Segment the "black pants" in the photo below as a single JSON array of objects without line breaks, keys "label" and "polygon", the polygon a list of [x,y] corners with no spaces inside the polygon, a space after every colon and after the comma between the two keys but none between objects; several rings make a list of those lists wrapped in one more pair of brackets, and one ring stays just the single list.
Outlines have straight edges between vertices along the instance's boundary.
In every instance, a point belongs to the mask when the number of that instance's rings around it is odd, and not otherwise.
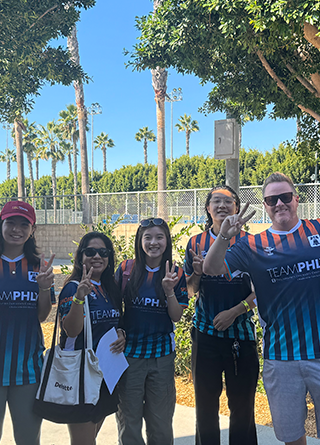
[{"label": "black pants", "polygon": [[237,376],[235,372],[235,367],[232,350],[233,339],[225,339],[204,334],[193,327],[192,336],[192,370],[196,403],[196,445],[220,445],[219,410],[219,400],[222,390],[222,372],[225,371],[226,390],[230,412],[229,445],[257,445],[257,440],[254,416],[254,405],[255,393],[259,370],[259,364],[255,341],[240,341],[240,353],[237,362]]}]

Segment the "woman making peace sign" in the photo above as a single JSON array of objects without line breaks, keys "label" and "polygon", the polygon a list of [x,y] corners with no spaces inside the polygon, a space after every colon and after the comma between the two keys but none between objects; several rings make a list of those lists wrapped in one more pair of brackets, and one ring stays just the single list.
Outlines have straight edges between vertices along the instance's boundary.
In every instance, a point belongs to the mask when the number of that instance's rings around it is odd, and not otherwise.
[{"label": "woman making peace sign", "polygon": [[0,231],[0,288],[1,292],[0,305],[0,439],[1,437],[6,405],[8,403],[13,425],[15,442],[19,445],[38,445],[40,441],[40,433],[41,419],[33,413],[32,409],[40,378],[43,360],[43,338],[40,323],[45,320],[51,309],[51,294],[50,290],[54,278],[52,266],[54,254],[46,265],[43,254],[39,259],[34,236],[36,219],[33,207],[27,203],[19,201],[12,201],[6,203],[1,212]]},{"label": "woman making peace sign", "polygon": [[124,261],[117,270],[116,278],[124,291],[125,308],[124,327],[127,333],[127,342],[125,352],[129,365],[119,384],[119,394],[120,402],[117,416],[120,445],[144,445],[141,430],[143,417],[146,421],[147,445],[173,445],[172,420],[175,402],[174,363],[174,322],[179,321],[184,307],[188,305],[185,277],[183,271],[172,262],[172,245],[169,227],[162,218],[150,218],[141,221],[135,237],[135,261],[132,268],[132,260]]},{"label": "woman making peace sign", "polygon": [[[220,445],[219,410],[219,399],[222,389],[222,375],[224,371],[228,404],[230,411],[229,445],[257,445],[257,440],[254,416],[254,399],[259,367],[255,341],[255,327],[251,321],[253,302],[255,295],[252,291],[250,277],[245,274],[239,274],[231,283],[223,276],[211,276],[203,274],[203,262],[209,248],[215,241],[222,223],[227,216],[240,213],[240,201],[238,195],[229,186],[220,186],[212,189],[207,196],[205,207],[207,221],[204,233],[191,237],[186,249],[186,259],[184,268],[186,272],[189,295],[191,296],[199,292],[193,321],[192,338],[192,371],[195,391],[196,407],[196,445]],[[246,232],[242,231],[237,235],[229,239],[230,246],[243,236],[247,236]]]},{"label": "woman making peace sign", "polygon": [[[83,335],[84,318],[83,305],[86,294],[88,297],[92,329],[93,349],[95,350],[102,336],[113,327],[117,328],[121,311],[121,298],[119,290],[114,280],[114,251],[112,243],[106,235],[98,232],[89,232],[82,238],[76,251],[73,270],[59,296],[59,311],[62,326],[60,344],[65,350],[81,349],[83,345]],[[93,412],[91,421],[86,423],[70,424],[68,427],[71,439],[71,445],[93,445],[96,437],[106,416],[116,411],[118,399],[116,390],[110,395],[103,379],[100,394],[100,398]],[[116,353],[123,352],[125,344],[125,338],[123,329],[117,329],[118,340],[111,345],[111,352]]]}]

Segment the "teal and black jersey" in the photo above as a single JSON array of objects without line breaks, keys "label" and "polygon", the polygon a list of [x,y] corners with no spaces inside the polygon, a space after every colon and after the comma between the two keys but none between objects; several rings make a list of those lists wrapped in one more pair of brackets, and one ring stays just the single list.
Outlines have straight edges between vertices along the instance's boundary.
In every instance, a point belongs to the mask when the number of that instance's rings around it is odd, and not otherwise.
[{"label": "teal and black jersey", "polygon": [[278,232],[268,229],[260,234],[242,239],[226,253],[226,263],[231,279],[238,270],[250,273],[256,292],[259,312],[266,325],[264,337],[264,358],[279,360],[302,360],[320,358],[320,300],[319,296],[320,282],[320,220],[303,220],[289,232]]},{"label": "teal and black jersey", "polygon": [[[213,324],[213,320],[218,313],[231,308],[247,298],[252,293],[250,276],[246,273],[239,273],[235,279],[230,282],[223,276],[211,276],[203,274],[200,279],[199,296],[196,302],[195,314],[193,320],[194,327],[204,334],[226,338],[236,338],[240,340],[255,340],[255,327],[251,319],[253,312],[251,311],[237,317],[233,324],[229,328],[224,331],[219,331],[214,328]],[[185,260],[184,269],[186,276],[191,276],[193,272],[191,249],[196,253],[198,243],[203,259],[216,238],[214,234],[209,230],[194,236],[190,238],[185,253]],[[248,236],[247,232],[241,231],[240,234],[230,240],[230,246],[242,238]]]},{"label": "teal and black jersey", "polygon": [[23,254],[13,260],[2,255],[0,261],[0,386],[8,386],[32,384],[40,381],[43,358],[43,338],[40,323],[38,317],[38,298],[39,288],[36,279],[40,267],[29,264]]},{"label": "teal and black jersey", "polygon": [[[119,309],[115,308],[101,286],[101,284],[91,280],[94,287],[92,291],[88,296],[88,300],[92,333],[93,348],[95,351],[102,336],[113,327],[117,328],[119,323],[120,313]],[[59,312],[61,323],[61,329],[60,344],[63,349],[72,350],[82,349],[84,342],[84,337],[83,329],[78,336],[73,338],[68,337],[62,326],[63,318],[69,313],[74,295],[76,294],[78,286],[78,282],[74,281],[70,281],[63,288],[59,296]]]},{"label": "teal and black jersey", "polygon": [[[123,321],[123,326],[126,332],[126,344],[125,355],[134,358],[149,358],[160,357],[168,355],[175,349],[174,336],[174,324],[168,315],[167,304],[161,304],[156,291],[158,280],[159,268],[151,269],[147,267],[145,273],[145,279],[135,298],[128,305],[126,303]],[[176,267],[175,271],[178,275],[180,279],[174,290],[177,299],[180,305],[184,307],[188,307],[188,299],[184,271],[180,268]],[[121,287],[123,273],[126,269],[126,260],[119,267],[116,273],[116,279]]]}]

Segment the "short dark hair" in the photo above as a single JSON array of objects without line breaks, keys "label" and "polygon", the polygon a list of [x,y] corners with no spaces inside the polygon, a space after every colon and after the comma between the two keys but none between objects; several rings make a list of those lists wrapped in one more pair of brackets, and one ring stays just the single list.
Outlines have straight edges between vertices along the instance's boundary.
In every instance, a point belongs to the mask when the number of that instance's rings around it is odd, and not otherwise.
[{"label": "short dark hair", "polygon": [[210,214],[207,209],[208,206],[212,197],[212,192],[220,190],[226,190],[230,192],[235,200],[236,205],[237,209],[237,213],[239,213],[240,209],[240,199],[238,195],[230,186],[226,185],[220,185],[212,188],[208,194],[206,198],[205,205],[205,211],[207,216],[207,220],[205,225],[205,229],[206,231],[210,229],[213,223],[212,218]]},{"label": "short dark hair", "polygon": [[295,196],[297,193],[297,192],[294,185],[292,180],[286,175],[280,172],[276,172],[274,173],[273,173],[268,177],[265,180],[262,189],[262,193],[264,197],[265,190],[267,186],[268,185],[272,183],[279,182],[285,182],[289,184]]}]

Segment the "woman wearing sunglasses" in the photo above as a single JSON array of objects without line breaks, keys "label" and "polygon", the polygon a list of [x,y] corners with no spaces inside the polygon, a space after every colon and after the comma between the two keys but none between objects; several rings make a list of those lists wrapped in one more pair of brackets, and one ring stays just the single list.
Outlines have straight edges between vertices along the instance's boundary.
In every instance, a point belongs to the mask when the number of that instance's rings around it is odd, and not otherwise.
[{"label": "woman wearing sunglasses", "polygon": [[184,271],[172,262],[172,245],[169,227],[162,218],[150,218],[141,221],[135,237],[135,261],[129,260],[120,264],[115,277],[124,291],[125,310],[124,315],[124,325],[127,335],[125,352],[129,365],[119,384],[119,396],[120,402],[117,416],[120,445],[140,445],[145,443],[142,437],[142,419],[145,418],[148,445],[173,445],[172,421],[175,403],[174,360],[174,323],[180,320],[183,310],[188,304]]},{"label": "woman wearing sunglasses", "polygon": [[[212,189],[207,196],[205,207],[207,220],[204,232],[192,237],[187,245],[185,267],[189,295],[192,296],[199,292],[193,321],[192,338],[192,371],[195,391],[196,407],[196,445],[205,445],[220,444],[219,411],[219,399],[222,389],[222,373],[224,372],[227,397],[230,411],[229,445],[257,445],[257,440],[254,415],[254,400],[259,368],[255,339],[255,328],[251,320],[255,295],[252,291],[250,277],[246,274],[239,274],[231,283],[223,276],[211,276],[203,274],[203,263],[210,246],[214,243],[220,231],[221,224],[227,216],[240,212],[240,201],[238,195],[229,186],[220,186]],[[237,236],[230,239],[229,244],[233,244],[241,237],[248,235],[242,230]]]},{"label": "woman wearing sunglasses", "polygon": [[[94,351],[101,337],[113,327],[117,329],[121,311],[121,298],[119,290],[114,278],[114,251],[112,243],[108,237],[101,233],[95,232],[90,232],[83,237],[75,254],[73,271],[67,280],[59,296],[59,313],[61,320],[61,337],[60,341],[61,347],[67,350],[79,349],[83,346],[84,306],[85,295],[87,296],[90,310],[93,344]],[[118,401],[117,390],[110,395],[103,379],[100,391],[100,398],[92,414],[92,418],[90,422],[79,424],[69,424],[68,427],[72,445],[94,445],[96,437],[106,416],[116,411]],[[116,353],[123,352],[125,344],[125,331],[118,328],[118,340],[111,345],[111,352]]]}]

